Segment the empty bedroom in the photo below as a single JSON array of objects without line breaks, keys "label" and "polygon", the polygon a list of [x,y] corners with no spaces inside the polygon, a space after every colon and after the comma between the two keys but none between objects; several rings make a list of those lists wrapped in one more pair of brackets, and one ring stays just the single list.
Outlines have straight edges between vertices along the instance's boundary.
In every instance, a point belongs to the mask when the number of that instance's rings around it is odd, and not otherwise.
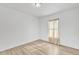
[{"label": "empty bedroom", "polygon": [[0,3],[0,55],[79,55],[79,3]]}]

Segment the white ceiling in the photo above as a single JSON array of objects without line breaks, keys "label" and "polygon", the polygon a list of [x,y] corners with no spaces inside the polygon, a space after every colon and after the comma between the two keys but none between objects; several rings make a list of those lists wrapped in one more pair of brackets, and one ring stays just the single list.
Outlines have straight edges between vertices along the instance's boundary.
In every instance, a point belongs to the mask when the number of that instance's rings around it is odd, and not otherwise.
[{"label": "white ceiling", "polygon": [[37,17],[49,15],[54,13],[62,11],[68,9],[72,8],[79,7],[79,3],[41,3],[41,7],[40,8],[36,8],[33,4],[34,3],[3,3],[5,4],[0,4],[0,6],[3,6],[9,8],[14,9],[18,11],[30,14],[34,16],[39,16]]}]

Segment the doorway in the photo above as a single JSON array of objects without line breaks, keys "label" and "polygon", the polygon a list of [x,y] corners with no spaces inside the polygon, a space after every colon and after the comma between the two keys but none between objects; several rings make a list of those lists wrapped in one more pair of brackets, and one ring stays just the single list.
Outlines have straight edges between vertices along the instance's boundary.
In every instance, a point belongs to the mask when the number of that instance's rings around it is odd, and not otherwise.
[{"label": "doorway", "polygon": [[55,44],[59,44],[59,40],[60,42],[59,37],[59,28],[58,30],[59,25],[58,27],[59,22],[59,18],[54,19],[50,20],[48,22],[48,32],[49,42]]}]

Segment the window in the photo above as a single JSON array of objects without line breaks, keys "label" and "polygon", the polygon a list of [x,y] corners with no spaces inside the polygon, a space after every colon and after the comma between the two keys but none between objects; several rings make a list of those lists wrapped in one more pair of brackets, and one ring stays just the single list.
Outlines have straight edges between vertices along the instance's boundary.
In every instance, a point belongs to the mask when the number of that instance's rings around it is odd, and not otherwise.
[{"label": "window", "polygon": [[48,22],[49,28],[49,38],[56,39],[58,39],[58,20],[56,19],[57,20],[52,20]]}]

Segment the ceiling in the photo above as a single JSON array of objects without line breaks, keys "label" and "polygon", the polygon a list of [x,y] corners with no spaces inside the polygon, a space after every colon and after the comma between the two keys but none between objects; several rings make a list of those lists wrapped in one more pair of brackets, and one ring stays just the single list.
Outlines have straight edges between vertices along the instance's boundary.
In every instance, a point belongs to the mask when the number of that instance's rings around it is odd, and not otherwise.
[{"label": "ceiling", "polygon": [[34,16],[35,16],[39,17],[48,15],[58,12],[68,9],[72,8],[79,7],[79,3],[41,3],[41,7],[37,8],[32,4],[34,3],[1,3],[0,6],[2,6],[16,10],[22,12],[33,15]]}]

